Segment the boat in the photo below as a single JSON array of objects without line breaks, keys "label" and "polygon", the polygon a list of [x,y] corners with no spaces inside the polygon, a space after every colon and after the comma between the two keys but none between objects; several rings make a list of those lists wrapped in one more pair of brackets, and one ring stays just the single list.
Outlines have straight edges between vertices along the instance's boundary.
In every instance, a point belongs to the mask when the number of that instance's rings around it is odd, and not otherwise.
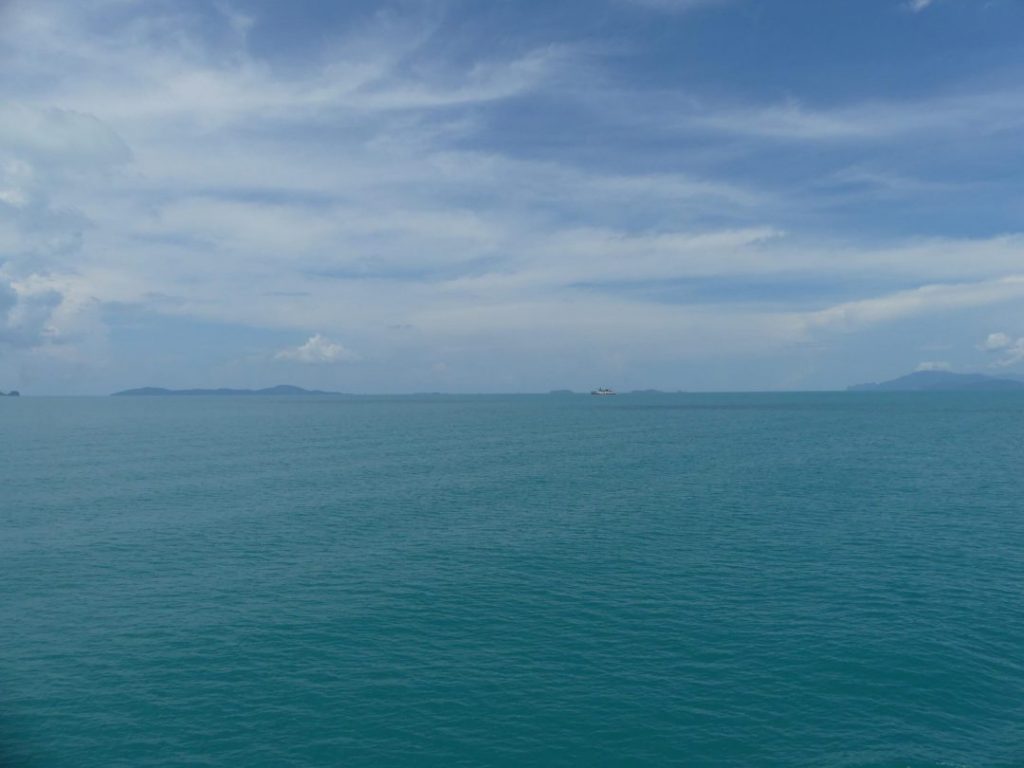
[{"label": "boat", "polygon": [[597,396],[609,396],[618,394],[614,390],[607,388],[602,387],[591,391],[590,395]]}]

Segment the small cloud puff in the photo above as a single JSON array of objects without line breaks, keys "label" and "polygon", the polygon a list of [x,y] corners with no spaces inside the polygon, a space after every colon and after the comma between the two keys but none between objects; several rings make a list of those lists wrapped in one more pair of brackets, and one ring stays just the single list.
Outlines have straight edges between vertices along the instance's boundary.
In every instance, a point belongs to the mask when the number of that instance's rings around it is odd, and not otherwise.
[{"label": "small cloud puff", "polygon": [[991,366],[1002,367],[1008,367],[1024,361],[1024,337],[1014,338],[1003,332],[991,333],[977,348],[990,352],[999,352],[1000,356],[992,362]]},{"label": "small cloud puff", "polygon": [[943,361],[927,361],[919,363],[915,370],[919,372],[924,371],[948,371],[951,367],[950,363]]},{"label": "small cloud puff", "polygon": [[931,5],[935,0],[910,0],[908,4],[909,7],[914,13],[922,11]]},{"label": "small cloud puff", "polygon": [[303,344],[297,347],[282,349],[273,356],[277,360],[291,361],[312,364],[351,361],[358,359],[358,355],[339,344],[319,334],[314,334]]},{"label": "small cloud puff", "polygon": [[1012,345],[1013,339],[1005,333],[997,332],[989,335],[979,346],[980,349],[988,351],[1002,349]]}]

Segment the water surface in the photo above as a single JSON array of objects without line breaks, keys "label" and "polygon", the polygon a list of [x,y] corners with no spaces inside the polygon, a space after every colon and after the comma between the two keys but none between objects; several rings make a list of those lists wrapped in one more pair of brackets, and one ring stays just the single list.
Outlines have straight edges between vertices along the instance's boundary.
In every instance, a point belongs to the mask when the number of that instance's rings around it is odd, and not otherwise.
[{"label": "water surface", "polygon": [[0,401],[0,738],[1,762],[30,766],[365,766],[400,765],[1012,766],[1024,764],[1024,397],[1018,394],[840,394],[366,398],[25,398]]}]

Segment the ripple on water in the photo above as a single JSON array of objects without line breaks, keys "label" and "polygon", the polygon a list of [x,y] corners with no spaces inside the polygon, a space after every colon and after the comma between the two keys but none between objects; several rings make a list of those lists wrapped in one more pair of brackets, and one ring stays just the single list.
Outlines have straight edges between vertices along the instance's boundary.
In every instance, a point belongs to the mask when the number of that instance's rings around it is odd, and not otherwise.
[{"label": "ripple on water", "polygon": [[549,764],[763,766],[1011,766],[1024,762],[1023,519],[1019,513],[1024,435],[1020,397],[1008,394],[907,398],[867,395],[636,396],[610,403],[586,398],[316,399],[22,400],[4,414],[5,441],[0,450],[0,551],[5,587],[0,664],[0,739],[12,764],[49,766]]}]

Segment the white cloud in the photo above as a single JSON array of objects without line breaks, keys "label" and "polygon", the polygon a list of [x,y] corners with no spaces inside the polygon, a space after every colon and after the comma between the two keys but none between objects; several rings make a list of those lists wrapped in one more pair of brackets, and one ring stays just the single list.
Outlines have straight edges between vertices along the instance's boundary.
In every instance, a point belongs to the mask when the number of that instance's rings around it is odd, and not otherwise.
[{"label": "white cloud", "polygon": [[105,166],[126,162],[130,157],[130,152],[124,141],[108,126],[92,115],[69,110],[15,103],[0,104],[0,150],[5,154],[13,154],[33,163],[41,163],[47,166],[57,164],[65,170],[88,166]]},{"label": "white cloud", "polygon": [[[286,122],[330,116],[343,119],[411,110],[425,110],[483,103],[519,94],[541,84],[568,50],[557,45],[544,45],[510,57],[486,57],[467,67],[409,66],[437,29],[437,22],[427,11],[401,16],[384,12],[371,16],[371,20],[338,33],[333,43],[310,56],[311,63],[300,71],[282,71],[251,55],[247,36],[254,20],[243,20],[224,3],[207,18],[190,17],[189,13],[134,12],[103,14],[69,4],[43,3],[18,8],[7,25],[13,50],[51,50],[49,59],[20,60],[17,65],[37,82],[49,85],[49,95],[67,107],[104,116],[131,129],[149,128],[157,120],[166,128],[211,131],[250,120]],[[232,31],[216,45],[205,40],[197,31],[219,25]]]},{"label": "white cloud", "polygon": [[886,101],[871,101],[828,108],[816,108],[793,99],[781,103],[733,108],[714,106],[688,110],[689,116],[680,127],[693,126],[731,134],[772,140],[862,143],[912,139],[927,135],[933,138],[972,136],[993,136],[1017,131],[1024,123],[1024,105],[1021,101],[1019,87],[1000,90],[964,90],[918,100]]},{"label": "white cloud", "polygon": [[909,0],[908,7],[915,12],[920,12],[932,5],[935,0]]},{"label": "white cloud", "polygon": [[[588,84],[617,119],[628,119],[619,95],[585,79],[576,49],[554,44],[508,54],[485,51],[465,67],[445,67],[427,45],[436,27],[381,14],[307,60],[279,68],[253,55],[246,41],[249,19],[227,17],[232,33],[214,45],[196,33],[187,11],[146,14],[146,4],[119,6],[99,35],[87,4],[22,3],[9,13],[0,56],[12,102],[0,108],[0,250],[20,308],[8,308],[6,332],[23,346],[103,332],[96,308],[124,303],[197,321],[321,333],[273,358],[308,363],[356,359],[354,353],[327,337],[342,337],[383,357],[421,354],[458,370],[466,350],[538,346],[553,356],[584,349],[610,355],[618,349],[659,358],[766,354],[826,333],[860,330],[906,317],[1019,299],[1024,237],[844,239],[786,232],[775,222],[785,204],[772,192],[696,173],[639,171],[625,161],[610,170],[481,149],[482,111],[492,102],[560,88],[558,98],[581,99]],[[673,129],[708,129],[742,155],[745,138],[880,142],[986,126],[1016,127],[1024,116],[1016,91],[946,96],[907,104],[873,102],[824,108],[794,102],[729,109],[676,109],[633,110]],[[796,279],[853,285],[849,301],[728,295],[730,287]],[[624,293],[622,286],[642,282],[692,282],[698,302]],[[703,3],[684,0],[635,0],[665,10],[684,10]],[[908,187],[904,178],[862,174],[846,180]],[[714,168],[713,157],[697,150],[688,168]],[[714,282],[718,303],[700,294],[702,280]],[[382,330],[396,325],[416,329],[400,336]]]},{"label": "white cloud", "polygon": [[1009,367],[1024,361],[1024,337],[1014,338],[1003,332],[991,333],[979,346],[979,349],[989,352],[995,352],[999,354],[990,365],[994,367]]},{"label": "white cloud", "polygon": [[913,316],[938,313],[945,311],[996,304],[1024,298],[1024,275],[1012,275],[994,280],[955,284],[932,284],[909,290],[895,292],[872,298],[846,302],[806,315],[809,328],[825,328],[842,331],[853,331],[869,326]]},{"label": "white cloud", "polygon": [[948,371],[951,367],[950,363],[945,361],[925,361],[916,366],[915,371],[921,372],[922,371]]},{"label": "white cloud", "polygon": [[990,333],[989,335],[979,346],[979,348],[986,351],[1003,349],[1009,346],[1013,343],[1013,339],[1005,333],[1001,332]]},{"label": "white cloud", "polygon": [[332,363],[357,360],[358,356],[341,345],[319,334],[314,334],[305,343],[294,348],[287,348],[276,353],[274,357],[278,360],[290,361],[310,364],[327,363]]}]

